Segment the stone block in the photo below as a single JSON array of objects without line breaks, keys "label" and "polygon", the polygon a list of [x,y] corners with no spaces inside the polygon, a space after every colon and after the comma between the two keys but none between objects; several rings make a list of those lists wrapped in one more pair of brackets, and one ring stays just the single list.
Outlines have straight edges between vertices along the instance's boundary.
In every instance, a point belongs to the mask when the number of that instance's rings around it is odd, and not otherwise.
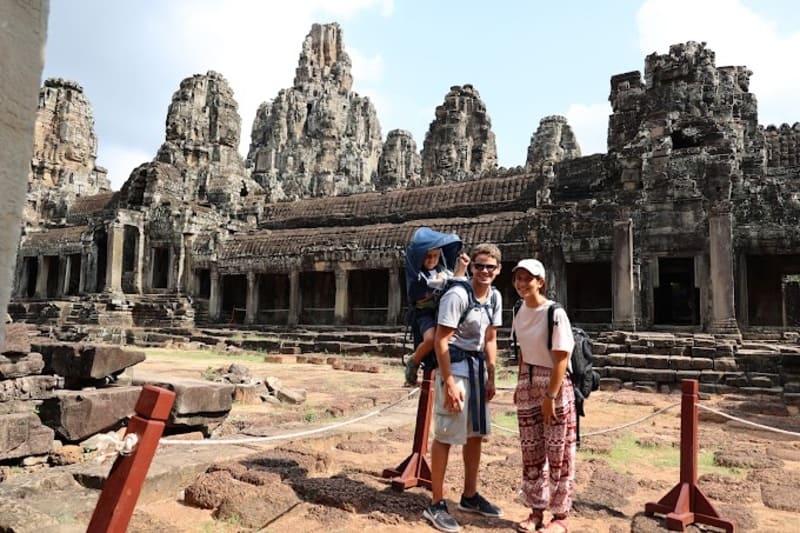
[{"label": "stone block", "polygon": [[648,368],[655,369],[666,369],[670,368],[670,357],[663,355],[649,355],[645,357],[644,367]]},{"label": "stone block", "polygon": [[297,363],[297,358],[291,355],[265,355],[264,358],[264,362],[271,363],[286,364],[290,364]]},{"label": "stone block", "polygon": [[750,377],[750,385],[754,387],[766,388],[770,388],[775,386],[773,379],[768,376],[764,375],[755,375]]},{"label": "stone block", "polygon": [[707,347],[703,347],[695,345],[691,350],[691,355],[694,357],[700,357],[713,358],[717,356],[717,350],[715,346]]},{"label": "stone block", "polygon": [[603,355],[607,353],[608,344],[600,342],[592,342],[592,351],[594,355]]},{"label": "stone block", "polygon": [[283,346],[279,348],[279,353],[281,354],[292,355],[296,355],[301,353],[301,348],[298,346]]},{"label": "stone block", "polygon": [[714,367],[714,360],[709,358],[700,358],[692,357],[692,369],[700,370],[713,369]]},{"label": "stone block", "polygon": [[293,404],[295,405],[304,403],[306,400],[306,391],[303,389],[297,389],[283,388],[276,391],[276,397],[282,402]]},{"label": "stone block", "polygon": [[612,378],[600,378],[599,390],[608,391],[619,391],[622,387],[622,382],[620,379]]},{"label": "stone block", "polygon": [[141,387],[133,386],[131,387],[118,387],[81,391],[58,390],[53,398],[44,402],[40,410],[40,416],[44,424],[52,428],[65,440],[75,442],[86,438],[96,433],[107,431],[119,425],[121,421],[134,414],[134,408],[141,392]]},{"label": "stone block", "polygon": [[677,370],[675,374],[676,381],[679,382],[685,379],[692,379],[700,381],[701,372],[692,370]]},{"label": "stone block", "polygon": [[54,435],[53,430],[42,425],[41,421],[33,412],[4,415],[0,415],[0,460],[10,459],[49,453],[51,449]]},{"label": "stone block", "polygon": [[738,366],[736,360],[732,358],[722,358],[714,360],[714,370],[721,372],[729,372],[738,370]]},{"label": "stone block", "polygon": [[629,354],[625,353],[611,353],[607,355],[607,366],[627,366],[627,358]]},{"label": "stone block", "polygon": [[693,359],[689,357],[679,356],[672,356],[669,360],[669,367],[678,370],[686,370],[693,369],[692,362],[693,364]]},{"label": "stone block", "polygon": [[230,384],[211,382],[188,378],[168,377],[161,375],[153,375],[138,373],[133,379],[133,384],[140,386],[148,384],[164,388],[175,392],[176,396],[171,415],[186,415],[200,413],[226,413],[230,411],[232,404],[235,386]]},{"label": "stone block", "polygon": [[789,382],[784,384],[784,392],[787,393],[795,394],[796,393],[800,393],[800,382]]},{"label": "stone block", "polygon": [[45,356],[47,367],[54,373],[67,378],[78,379],[99,379],[110,376],[145,360],[145,352],[128,350],[114,345],[79,345],[71,350],[63,348],[53,350],[49,359]]},{"label": "stone block", "polygon": [[4,355],[0,355],[0,379],[8,379],[21,377],[31,375],[40,374],[44,367],[44,362],[41,354],[35,352],[22,355],[8,354]]},{"label": "stone block", "polygon": [[27,376],[19,378],[0,381],[0,402],[16,400],[43,400],[52,397],[54,389],[63,387],[64,382],[62,378],[55,376]]},{"label": "stone block", "polygon": [[7,355],[25,355],[31,352],[30,333],[28,326],[20,323],[5,324],[5,336],[0,353]]}]

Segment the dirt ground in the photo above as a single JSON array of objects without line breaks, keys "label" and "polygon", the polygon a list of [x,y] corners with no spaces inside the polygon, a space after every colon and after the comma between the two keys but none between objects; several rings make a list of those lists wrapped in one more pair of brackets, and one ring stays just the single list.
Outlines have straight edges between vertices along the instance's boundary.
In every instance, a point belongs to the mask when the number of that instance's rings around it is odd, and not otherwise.
[{"label": "dirt ground", "polygon": [[[221,462],[186,491],[183,499],[166,500],[138,507],[133,531],[167,530],[197,532],[272,531],[399,532],[430,528],[421,515],[430,493],[418,487],[397,494],[380,475],[384,468],[397,466],[411,451],[416,397],[386,410],[371,430],[369,419],[345,432],[254,447],[253,457],[235,462]],[[645,503],[659,501],[679,480],[680,407],[676,407],[623,430],[591,435],[653,414],[658,410],[680,402],[680,396],[623,390],[595,392],[586,404],[587,416],[581,420],[583,443],[578,456],[577,491],[570,526],[576,532],[663,531],[663,521],[642,515]],[[267,363],[253,357],[244,361],[223,355],[196,359],[174,352],[154,350],[137,369],[190,377],[235,362],[248,366],[254,376],[276,376],[287,386],[307,390],[307,402],[301,406],[236,405],[216,436],[230,438],[288,433],[340,422],[402,399],[410,391],[402,386],[402,370],[397,362],[371,358],[370,364],[380,364],[380,373],[342,371],[325,364]],[[783,532],[800,530],[800,438],[753,429],[700,410],[700,486],[721,516],[737,521],[737,531]],[[517,499],[521,470],[512,398],[515,376],[512,369],[500,373],[498,397],[491,403],[496,428],[484,444],[479,490],[505,511],[501,519],[488,519],[456,510],[464,476],[459,449],[452,449],[446,482],[446,498],[463,531],[509,530],[528,513]],[[725,396],[703,398],[704,404],[765,425],[800,433],[799,412],[767,396]]]}]

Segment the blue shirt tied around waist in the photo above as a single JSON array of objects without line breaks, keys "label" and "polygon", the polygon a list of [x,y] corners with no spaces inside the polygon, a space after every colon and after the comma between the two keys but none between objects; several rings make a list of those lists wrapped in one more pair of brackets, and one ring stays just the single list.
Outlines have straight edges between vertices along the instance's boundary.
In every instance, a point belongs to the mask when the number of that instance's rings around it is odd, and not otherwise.
[{"label": "blue shirt tied around waist", "polygon": [[[468,365],[470,393],[469,411],[471,415],[473,431],[479,432],[482,434],[487,434],[486,405],[486,394],[484,377],[485,373],[485,362],[486,356],[484,351],[467,351],[450,344],[448,349],[451,363],[456,363],[466,360]],[[475,373],[475,365],[471,363],[473,359],[478,361],[478,366],[477,377]]]}]

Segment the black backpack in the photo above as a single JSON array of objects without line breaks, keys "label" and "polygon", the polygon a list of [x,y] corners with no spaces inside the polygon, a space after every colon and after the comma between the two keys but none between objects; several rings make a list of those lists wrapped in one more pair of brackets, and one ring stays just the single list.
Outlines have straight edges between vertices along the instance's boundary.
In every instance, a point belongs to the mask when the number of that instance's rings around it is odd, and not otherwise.
[{"label": "black backpack", "polygon": [[[583,404],[593,391],[599,389],[600,376],[593,368],[593,357],[591,340],[584,330],[573,326],[572,331],[575,343],[570,360],[571,371],[569,373],[575,392],[576,411],[579,416],[585,416]],[[548,339],[547,344],[548,350],[552,349],[552,336],[554,325],[554,314],[557,308],[562,308],[561,304],[555,303],[549,307],[547,312],[548,328]],[[515,334],[512,328],[512,345],[514,356],[518,358],[518,347]],[[522,304],[523,300],[519,299],[514,305],[512,322]]]},{"label": "black backpack", "polygon": [[[491,312],[495,305],[498,292],[496,288],[492,286],[489,299],[484,303],[479,302],[476,297],[472,285],[469,280],[452,278],[447,280],[446,284],[442,289],[434,291],[434,296],[436,303],[434,311],[434,316],[438,316],[438,306],[442,296],[455,286],[460,286],[464,288],[468,297],[468,305],[462,313],[458,322],[459,325],[463,322],[469,313],[474,309],[479,309],[485,311],[490,318]],[[416,331],[416,325],[413,319],[414,308],[410,307],[409,318],[408,322],[412,329],[414,340],[414,348],[422,341],[421,334]],[[435,354],[433,351],[423,359],[423,366],[426,368],[435,368],[438,366]]]}]

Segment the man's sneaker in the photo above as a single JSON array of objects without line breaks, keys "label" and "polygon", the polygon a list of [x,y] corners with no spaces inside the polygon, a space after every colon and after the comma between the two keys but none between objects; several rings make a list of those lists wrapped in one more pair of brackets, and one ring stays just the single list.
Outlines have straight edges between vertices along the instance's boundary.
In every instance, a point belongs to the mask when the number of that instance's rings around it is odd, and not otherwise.
[{"label": "man's sneaker", "polygon": [[434,528],[447,533],[455,533],[459,531],[460,527],[457,521],[449,514],[445,500],[440,500],[439,502],[432,504],[424,510],[423,515],[430,522]]},{"label": "man's sneaker", "polygon": [[491,503],[479,494],[477,492],[472,497],[468,498],[462,494],[458,508],[463,511],[477,513],[487,517],[498,517],[502,516],[502,512],[500,508]]},{"label": "man's sneaker", "polygon": [[410,356],[407,360],[405,366],[405,381],[408,386],[413,386],[417,384],[417,377],[419,366],[414,361],[413,356]]}]

